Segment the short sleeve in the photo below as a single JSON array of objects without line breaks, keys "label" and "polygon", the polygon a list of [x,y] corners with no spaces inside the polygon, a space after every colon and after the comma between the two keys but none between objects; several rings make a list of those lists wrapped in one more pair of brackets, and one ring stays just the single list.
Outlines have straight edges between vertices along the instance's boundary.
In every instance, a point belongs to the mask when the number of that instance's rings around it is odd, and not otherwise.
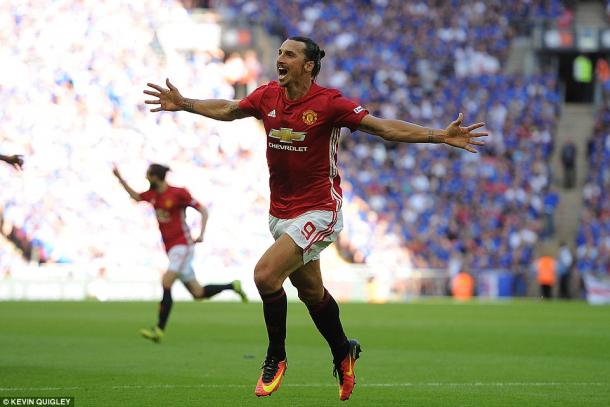
[{"label": "short sleeve", "polygon": [[243,111],[259,119],[261,118],[261,101],[268,86],[268,84],[260,86],[239,102],[239,108]]},{"label": "short sleeve", "polygon": [[179,197],[179,201],[182,206],[187,207],[192,207],[196,209],[199,209],[201,205],[198,201],[193,198],[188,190],[184,188],[180,190]]},{"label": "short sleeve", "polygon": [[154,192],[152,190],[148,190],[139,194],[143,201],[150,202],[151,202],[154,196]]},{"label": "short sleeve", "polygon": [[333,114],[334,121],[336,125],[349,128],[352,132],[356,130],[362,120],[369,112],[360,105],[347,98],[338,93],[333,97],[331,99],[330,104]]}]

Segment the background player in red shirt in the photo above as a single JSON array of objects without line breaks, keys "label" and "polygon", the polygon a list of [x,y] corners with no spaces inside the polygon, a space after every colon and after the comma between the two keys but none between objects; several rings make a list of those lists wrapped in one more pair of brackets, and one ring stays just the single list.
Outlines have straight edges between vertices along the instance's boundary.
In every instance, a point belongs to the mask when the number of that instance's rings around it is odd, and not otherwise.
[{"label": "background player in red shirt", "polygon": [[22,155],[17,155],[7,156],[0,154],[0,161],[3,161],[11,165],[15,168],[21,170],[24,162],[23,157]]},{"label": "background player in red shirt", "polygon": [[[151,164],[147,170],[146,177],[150,184],[150,189],[142,193],[138,193],[127,184],[116,167],[112,171],[123,187],[135,201],[146,201],[154,207],[162,238],[169,260],[168,270],[162,277],[163,296],[160,305],[157,325],[150,329],[143,329],[139,332],[146,338],[156,342],[161,341],[173,302],[171,294],[171,286],[179,278],[195,299],[210,298],[224,290],[233,290],[240,296],[243,302],[247,302],[247,298],[241,288],[241,283],[237,280],[227,284],[202,286],[197,282],[195,274],[191,264],[194,252],[194,243],[203,242],[208,216],[206,208],[192,198],[187,189],[170,186],[165,180],[169,168],[159,164]],[[187,207],[192,207],[201,214],[201,230],[199,236],[193,240],[185,220],[185,212]]]},{"label": "background player in red shirt", "polygon": [[286,366],[285,340],[287,304],[283,284],[288,277],[297,289],[299,297],[306,305],[316,326],[331,348],[335,372],[339,379],[339,397],[346,401],[351,395],[355,382],[354,366],[361,350],[358,341],[346,337],[341,324],[338,305],[323,285],[320,269],[319,252],[334,241],[342,227],[340,178],[337,169],[337,150],[340,127],[364,131],[392,142],[421,143],[443,143],[475,153],[475,147],[484,143],[475,139],[488,133],[472,133],[485,123],[463,127],[461,115],[445,129],[426,128],[402,121],[377,118],[357,104],[343,97],[337,90],[320,87],[314,81],[325,53],[310,38],[292,37],[284,42],[278,51],[277,64],[278,81],[261,86],[241,101],[209,99],[199,100],[184,98],[175,86],[166,80],[167,89],[154,84],[148,84],[152,89],[143,92],[156,98],[144,103],[158,105],[151,112],[183,110],[219,120],[228,121],[253,116],[263,121],[267,134],[267,157],[270,174],[271,203],[270,210],[270,229],[276,241],[261,257],[254,270],[254,279],[262,299],[269,344],[262,372],[255,389],[256,396],[268,396],[279,388]]}]

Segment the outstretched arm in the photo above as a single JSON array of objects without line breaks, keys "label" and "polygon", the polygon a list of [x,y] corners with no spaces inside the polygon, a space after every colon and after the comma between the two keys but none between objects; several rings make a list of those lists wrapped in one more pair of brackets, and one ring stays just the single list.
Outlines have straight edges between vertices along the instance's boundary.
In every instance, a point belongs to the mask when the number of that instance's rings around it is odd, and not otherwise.
[{"label": "outstretched arm", "polygon": [[486,123],[477,123],[466,127],[462,127],[463,114],[460,113],[457,119],[450,124],[446,129],[436,129],[424,127],[403,121],[378,118],[369,114],[363,118],[357,129],[380,137],[388,141],[411,143],[444,143],[454,147],[461,148],[473,153],[477,153],[477,150],[472,146],[480,146],[485,145],[483,141],[476,140],[477,138],[487,136],[488,132],[482,132],[474,133],[473,131],[484,126]]},{"label": "outstretched arm", "polygon": [[166,78],[166,83],[167,89],[152,83],[146,85],[155,90],[143,90],[145,94],[155,97],[155,100],[146,100],[145,104],[159,105],[159,107],[151,109],[151,112],[170,111],[185,111],[197,114],[217,120],[226,121],[230,121],[247,117],[251,115],[239,109],[239,101],[226,100],[222,99],[213,99],[201,100],[185,98],[181,95],[177,88]]},{"label": "outstretched arm", "polygon": [[21,170],[24,162],[23,157],[22,155],[15,155],[9,156],[1,155],[0,153],[0,161],[3,161],[11,165],[17,169]]},{"label": "outstretched arm", "polygon": [[143,200],[139,193],[138,193],[128,185],[124,179],[122,177],[117,167],[113,167],[113,173],[125,190],[127,191],[131,198],[138,202]]}]

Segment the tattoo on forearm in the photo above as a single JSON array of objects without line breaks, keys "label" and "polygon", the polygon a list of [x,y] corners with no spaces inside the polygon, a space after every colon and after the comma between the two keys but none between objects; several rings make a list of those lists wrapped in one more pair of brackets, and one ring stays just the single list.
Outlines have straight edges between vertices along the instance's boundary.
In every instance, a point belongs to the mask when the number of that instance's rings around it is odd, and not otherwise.
[{"label": "tattoo on forearm", "polygon": [[184,110],[188,112],[194,112],[194,101],[191,99],[185,99],[183,103],[183,110]]},{"label": "tattoo on forearm", "polygon": [[231,103],[229,106],[228,111],[228,115],[229,113],[230,120],[238,119],[246,116],[239,113],[241,113],[241,112],[237,103]]},{"label": "tattoo on forearm", "polygon": [[428,143],[432,143],[436,142],[434,140],[433,131],[432,129],[428,129],[427,131],[428,139],[427,138]]}]

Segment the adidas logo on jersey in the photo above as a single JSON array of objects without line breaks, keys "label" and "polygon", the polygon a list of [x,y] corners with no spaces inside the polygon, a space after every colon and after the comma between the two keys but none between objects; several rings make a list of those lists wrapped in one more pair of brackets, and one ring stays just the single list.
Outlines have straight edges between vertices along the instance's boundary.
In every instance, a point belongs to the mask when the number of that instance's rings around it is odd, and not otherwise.
[{"label": "adidas logo on jersey", "polygon": [[272,117],[274,118],[276,117],[276,113],[275,109],[273,110],[272,111],[268,113],[268,117]]}]

